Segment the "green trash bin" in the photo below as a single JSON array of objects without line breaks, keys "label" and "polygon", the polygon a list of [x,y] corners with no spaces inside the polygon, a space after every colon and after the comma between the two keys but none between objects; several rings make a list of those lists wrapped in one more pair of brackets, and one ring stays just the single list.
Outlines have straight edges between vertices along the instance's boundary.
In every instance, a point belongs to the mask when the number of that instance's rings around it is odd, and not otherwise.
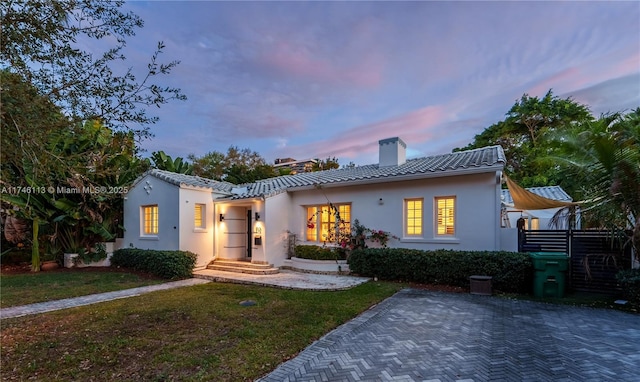
[{"label": "green trash bin", "polygon": [[565,286],[565,274],[568,268],[568,256],[562,252],[533,252],[529,254],[532,259],[534,271],[534,295],[541,298],[548,297],[556,297],[560,298],[564,296]]}]

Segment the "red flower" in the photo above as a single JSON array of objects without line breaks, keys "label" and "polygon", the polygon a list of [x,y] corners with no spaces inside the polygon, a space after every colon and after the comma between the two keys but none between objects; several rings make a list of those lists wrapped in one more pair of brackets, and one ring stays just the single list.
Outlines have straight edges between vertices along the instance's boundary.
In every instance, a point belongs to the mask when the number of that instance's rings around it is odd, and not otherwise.
[{"label": "red flower", "polygon": [[307,226],[309,229],[313,229],[315,227],[314,223],[310,222],[307,224]]}]

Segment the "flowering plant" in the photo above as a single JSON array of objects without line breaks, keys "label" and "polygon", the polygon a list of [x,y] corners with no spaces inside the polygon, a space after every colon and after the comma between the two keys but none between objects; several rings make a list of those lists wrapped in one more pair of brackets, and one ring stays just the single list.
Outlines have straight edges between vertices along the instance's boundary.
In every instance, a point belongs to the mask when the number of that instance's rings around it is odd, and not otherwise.
[{"label": "flowering plant", "polygon": [[[370,229],[362,225],[357,219],[351,224],[342,219],[338,210],[333,204],[329,204],[330,212],[334,217],[334,227],[323,235],[324,245],[330,244],[336,246],[338,250],[347,256],[352,251],[356,249],[367,248],[366,240],[379,243],[383,247],[387,247],[389,240],[394,239],[399,240],[400,238],[387,231]],[[315,220],[318,213],[324,212],[320,211],[308,218],[307,224],[307,228],[311,229],[315,228]]]},{"label": "flowering plant", "polygon": [[380,230],[372,230],[366,229],[369,233],[369,239],[372,241],[377,242],[383,247],[387,247],[387,244],[390,238],[392,238],[397,240],[400,238],[394,235],[393,235],[388,232]]}]

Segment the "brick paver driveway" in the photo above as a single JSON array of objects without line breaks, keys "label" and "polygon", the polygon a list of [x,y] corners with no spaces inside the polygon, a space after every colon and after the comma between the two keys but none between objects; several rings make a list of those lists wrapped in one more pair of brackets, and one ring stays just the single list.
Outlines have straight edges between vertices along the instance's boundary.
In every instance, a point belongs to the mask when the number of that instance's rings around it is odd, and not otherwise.
[{"label": "brick paver driveway", "polygon": [[260,381],[512,381],[640,381],[640,315],[607,310],[574,307],[465,294],[455,294],[408,289],[402,291],[320,339],[293,359],[281,365]]}]

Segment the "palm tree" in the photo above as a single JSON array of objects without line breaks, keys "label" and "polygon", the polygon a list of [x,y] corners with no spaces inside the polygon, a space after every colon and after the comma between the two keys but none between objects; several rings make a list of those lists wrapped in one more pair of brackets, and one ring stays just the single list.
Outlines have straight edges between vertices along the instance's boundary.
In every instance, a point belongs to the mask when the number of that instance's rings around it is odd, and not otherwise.
[{"label": "palm tree", "polygon": [[605,115],[593,122],[588,122],[555,138],[562,154],[558,159],[567,177],[578,185],[581,192],[582,206],[581,213],[588,226],[626,230],[631,229],[631,233],[626,235],[637,254],[640,247],[640,107],[625,115],[617,114]]}]

